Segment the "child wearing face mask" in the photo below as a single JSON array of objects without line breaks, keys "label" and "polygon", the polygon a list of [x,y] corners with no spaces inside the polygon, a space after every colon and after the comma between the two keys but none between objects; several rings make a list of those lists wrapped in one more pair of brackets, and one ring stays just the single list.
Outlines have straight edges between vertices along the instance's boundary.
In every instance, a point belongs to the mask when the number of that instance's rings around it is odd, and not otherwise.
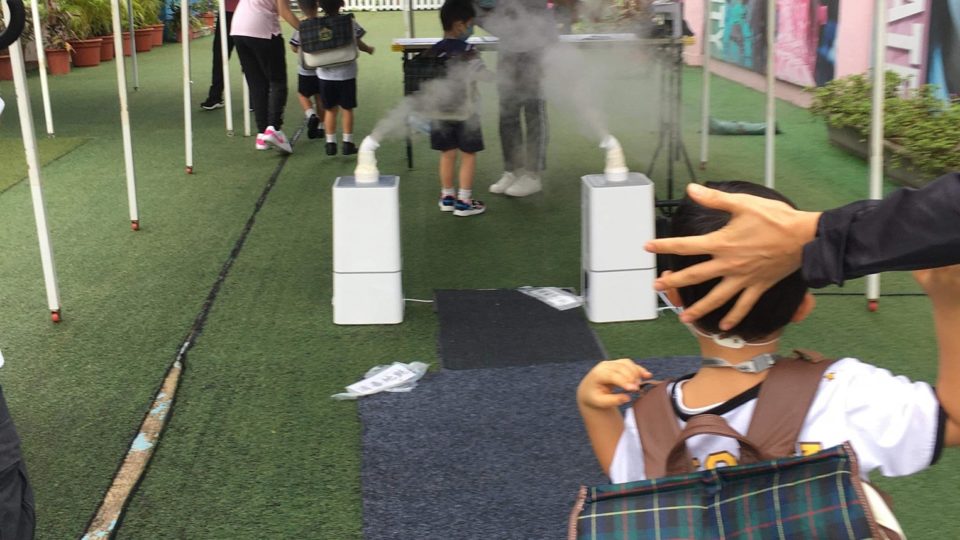
[{"label": "child wearing face mask", "polygon": [[[802,456],[848,442],[856,453],[860,473],[865,477],[874,470],[885,476],[906,476],[935,464],[944,448],[960,445],[960,332],[960,265],[916,272],[915,277],[931,300],[939,350],[937,386],[913,381],[852,357],[821,363],[824,367],[811,403],[796,404],[807,408],[793,451]],[[718,415],[735,431],[748,435],[765,380],[780,368],[785,378],[798,374],[788,369],[800,361],[779,355],[781,335],[790,323],[800,322],[813,310],[815,302],[799,269],[767,290],[741,322],[725,333],[718,325],[735,304],[735,299],[696,321],[690,328],[697,341],[703,361],[696,373],[658,385],[680,429],[699,416]],[[583,379],[577,391],[578,404],[598,462],[614,484],[664,477],[660,467],[648,472],[647,464],[663,463],[651,454],[647,457],[640,434],[652,409],[620,409],[652,374],[629,358],[598,363]],[[693,470],[737,465],[742,457],[738,441],[710,433],[692,437],[685,442]],[[688,196],[672,216],[671,231],[679,237],[704,235],[722,229],[730,220],[730,213],[699,205]],[[707,183],[710,188],[732,194],[745,194],[780,201],[795,208],[792,202],[772,189],[747,182]],[[670,305],[691,305],[709,295],[720,279],[666,291]],[[710,258],[702,255],[672,256],[670,264],[673,271],[681,271]]]},{"label": "child wearing face mask", "polygon": [[[472,190],[476,166],[476,153],[484,149],[480,120],[475,104],[477,100],[476,79],[493,79],[493,74],[485,68],[475,48],[466,41],[473,33],[473,21],[476,14],[471,0],[447,0],[439,11],[445,38],[433,45],[428,54],[437,58],[446,58],[447,72],[446,79],[434,86],[435,99],[427,98],[432,101],[443,101],[448,108],[455,101],[458,109],[466,112],[466,119],[460,119],[455,115],[431,120],[431,148],[442,152],[439,167],[441,190],[439,205],[441,211],[464,217],[483,213],[485,209],[483,202],[473,198]],[[461,155],[459,171],[459,192],[453,187],[458,151]]]}]

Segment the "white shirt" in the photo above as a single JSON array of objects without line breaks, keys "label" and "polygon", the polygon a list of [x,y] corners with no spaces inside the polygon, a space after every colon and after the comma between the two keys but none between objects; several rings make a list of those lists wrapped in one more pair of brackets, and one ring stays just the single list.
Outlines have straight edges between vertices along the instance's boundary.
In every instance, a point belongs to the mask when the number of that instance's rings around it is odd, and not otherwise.
[{"label": "white shirt", "polygon": [[[304,76],[316,76],[316,69],[308,69],[304,68],[302,61],[302,57],[298,52],[297,54],[298,74]],[[289,41],[289,43],[295,46],[299,49],[300,45],[300,35],[298,30],[293,32],[293,33]]]},{"label": "white shirt", "polygon": [[[895,376],[888,371],[852,358],[843,358],[830,366],[824,376],[799,434],[797,455],[806,455],[849,441],[858,457],[861,474],[864,478],[875,469],[885,476],[899,476],[913,474],[929,466],[942,446],[941,411],[938,399],[930,385],[922,382],[913,382],[902,376]],[[622,483],[646,479],[643,452],[632,407],[625,412],[623,433],[618,443],[610,469],[612,483]],[[683,406],[683,380],[670,387],[681,428],[686,424],[682,417],[711,411],[722,416],[734,430],[746,434],[756,403],[756,387],[726,402],[713,406],[691,410]],[[737,464],[740,449],[736,440],[710,435],[698,435],[687,440],[687,448],[698,470]]]}]

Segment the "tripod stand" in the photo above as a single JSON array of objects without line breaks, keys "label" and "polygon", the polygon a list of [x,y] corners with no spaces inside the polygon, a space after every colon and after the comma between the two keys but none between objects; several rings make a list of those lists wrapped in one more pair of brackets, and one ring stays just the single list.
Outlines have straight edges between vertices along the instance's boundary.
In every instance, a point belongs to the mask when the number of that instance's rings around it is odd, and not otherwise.
[{"label": "tripod stand", "polygon": [[657,206],[662,208],[676,205],[674,198],[674,164],[683,158],[691,181],[696,183],[696,175],[682,138],[681,125],[682,56],[683,44],[682,39],[674,38],[658,47],[657,53],[659,68],[661,73],[660,94],[659,139],[658,144],[646,172],[647,176],[651,177],[661,151],[666,147],[667,164],[666,180],[667,186],[667,200],[658,202]]}]

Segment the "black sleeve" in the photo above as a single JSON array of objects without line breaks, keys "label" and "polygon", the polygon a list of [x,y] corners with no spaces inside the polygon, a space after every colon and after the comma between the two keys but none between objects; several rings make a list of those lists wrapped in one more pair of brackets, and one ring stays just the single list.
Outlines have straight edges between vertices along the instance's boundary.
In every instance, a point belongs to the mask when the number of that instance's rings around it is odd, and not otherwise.
[{"label": "black sleeve", "polygon": [[817,237],[804,247],[802,272],[811,287],[823,287],[830,284],[843,284],[844,280],[879,272],[921,269],[960,263],[960,173],[952,173],[941,177],[921,189],[904,188],[897,190],[881,201],[860,201],[823,213],[818,224]]}]

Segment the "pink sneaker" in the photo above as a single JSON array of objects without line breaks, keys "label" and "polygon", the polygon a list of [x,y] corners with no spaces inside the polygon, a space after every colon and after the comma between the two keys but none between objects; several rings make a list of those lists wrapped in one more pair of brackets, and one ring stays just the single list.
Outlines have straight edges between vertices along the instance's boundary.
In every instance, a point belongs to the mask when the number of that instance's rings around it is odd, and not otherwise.
[{"label": "pink sneaker", "polygon": [[263,151],[268,150],[268,146],[265,141],[263,133],[258,133],[256,136],[255,148],[259,151]]},{"label": "pink sneaker", "polygon": [[275,147],[280,151],[287,154],[292,154],[292,146],[282,130],[277,130],[272,126],[268,126],[263,134],[263,138],[264,142]]}]

